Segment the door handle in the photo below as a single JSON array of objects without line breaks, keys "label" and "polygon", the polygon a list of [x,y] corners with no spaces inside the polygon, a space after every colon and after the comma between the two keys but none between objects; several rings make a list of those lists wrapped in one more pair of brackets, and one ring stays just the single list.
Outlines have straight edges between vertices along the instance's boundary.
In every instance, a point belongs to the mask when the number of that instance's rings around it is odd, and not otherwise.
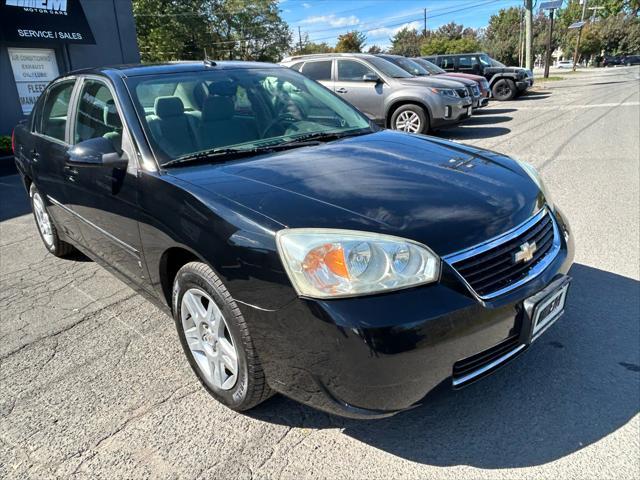
[{"label": "door handle", "polygon": [[335,90],[336,93],[347,93],[347,89],[343,87],[340,87]]},{"label": "door handle", "polygon": [[39,161],[40,155],[35,148],[30,151],[30,155],[33,162],[36,163]]},{"label": "door handle", "polygon": [[66,165],[64,166],[65,178],[70,181],[74,182],[76,181],[76,177],[79,173],[79,172],[76,168]]}]

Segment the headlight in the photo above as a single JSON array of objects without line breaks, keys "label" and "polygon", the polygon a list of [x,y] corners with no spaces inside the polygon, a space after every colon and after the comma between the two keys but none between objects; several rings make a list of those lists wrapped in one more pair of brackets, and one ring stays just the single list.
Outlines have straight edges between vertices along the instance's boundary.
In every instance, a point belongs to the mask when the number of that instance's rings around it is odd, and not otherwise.
[{"label": "headlight", "polygon": [[425,246],[413,241],[391,236],[357,231],[333,229],[285,229],[278,232],[276,238],[279,253],[289,277],[299,295],[317,298],[332,298],[362,295],[400,289],[437,281],[440,273],[440,258]]},{"label": "headlight", "polygon": [[536,184],[542,192],[549,207],[553,210],[554,205],[550,195],[546,187],[542,178],[536,168],[532,165],[526,162],[522,161],[518,161],[519,164],[523,169]]},{"label": "headlight", "polygon": [[459,96],[457,92],[453,89],[439,88],[430,88],[430,90],[434,93],[449,97],[455,98],[459,98]]}]

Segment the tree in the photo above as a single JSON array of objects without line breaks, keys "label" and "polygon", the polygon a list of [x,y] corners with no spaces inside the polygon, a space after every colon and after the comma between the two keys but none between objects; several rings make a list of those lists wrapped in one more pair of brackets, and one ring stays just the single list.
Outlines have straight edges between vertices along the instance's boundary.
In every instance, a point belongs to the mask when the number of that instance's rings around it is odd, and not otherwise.
[{"label": "tree", "polygon": [[362,32],[352,31],[338,36],[338,40],[335,48],[335,52],[346,53],[360,53],[363,47],[366,42],[366,35]]},{"label": "tree", "polygon": [[295,43],[295,49],[290,53],[293,55],[318,54],[316,53],[331,53],[334,51],[332,47],[325,42],[317,43],[313,42],[309,40],[309,36],[306,32],[302,38],[302,49],[299,43]]},{"label": "tree", "polygon": [[462,37],[463,29],[464,29],[463,25],[456,24],[455,22],[450,22],[450,23],[440,26],[437,30],[435,34],[437,36],[444,37],[450,40],[454,40],[458,39]]},{"label": "tree", "polygon": [[522,9],[518,7],[512,7],[505,9],[501,9],[498,13],[491,16],[485,33],[484,44],[484,49],[492,56],[506,64],[517,65],[519,58],[519,52],[520,32],[523,15]]},{"label": "tree", "polygon": [[133,9],[138,35],[138,41],[143,61],[161,61],[181,59],[205,59],[205,50],[210,58],[237,58],[250,60],[277,61],[290,49],[291,33],[288,26],[280,16],[277,0],[255,0],[249,3],[242,0],[133,0]]},{"label": "tree", "polygon": [[383,53],[383,49],[381,48],[377,45],[372,45],[368,48],[367,53],[372,54],[378,54]]},{"label": "tree", "polygon": [[415,57],[420,55],[420,48],[422,37],[417,31],[416,29],[409,29],[406,27],[396,33],[391,39],[392,46],[389,53],[411,57]]}]

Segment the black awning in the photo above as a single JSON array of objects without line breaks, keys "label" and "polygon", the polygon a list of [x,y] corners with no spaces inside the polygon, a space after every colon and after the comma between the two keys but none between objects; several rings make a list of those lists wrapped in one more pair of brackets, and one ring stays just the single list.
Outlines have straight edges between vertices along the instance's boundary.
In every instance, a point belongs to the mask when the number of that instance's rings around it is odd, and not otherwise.
[{"label": "black awning", "polygon": [[2,39],[9,42],[53,43],[96,44],[79,0],[0,0],[0,34]]}]

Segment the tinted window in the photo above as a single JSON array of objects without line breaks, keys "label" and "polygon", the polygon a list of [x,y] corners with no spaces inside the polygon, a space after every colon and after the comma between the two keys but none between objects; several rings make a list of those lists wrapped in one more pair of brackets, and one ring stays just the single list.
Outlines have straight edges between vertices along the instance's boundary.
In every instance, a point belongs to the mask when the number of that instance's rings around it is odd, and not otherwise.
[{"label": "tinted window", "polygon": [[338,72],[337,81],[363,81],[363,75],[376,75],[373,71],[365,65],[359,62],[350,60],[338,60]]},{"label": "tinted window", "polygon": [[403,57],[393,57],[389,60],[391,61],[413,75],[420,76],[424,76],[429,75],[429,72],[418,63],[410,59]]},{"label": "tinted window", "polygon": [[452,57],[440,57],[440,59],[441,63],[438,65],[442,67],[440,68],[447,69],[453,69],[454,67],[454,61]]},{"label": "tinted window", "polygon": [[302,73],[309,78],[317,81],[320,80],[331,80],[331,67],[332,61],[327,59],[327,61],[309,62],[305,63],[302,69]]},{"label": "tinted window", "polygon": [[459,57],[458,58],[458,64],[459,68],[471,68],[472,66],[472,61],[471,57],[463,56]]},{"label": "tinted window", "polygon": [[371,57],[366,60],[371,63],[374,67],[380,70],[383,74],[393,78],[408,78],[412,77],[412,75],[396,65],[382,58],[376,57]]},{"label": "tinted window", "polygon": [[112,138],[120,138],[122,133],[122,122],[116,109],[115,102],[107,86],[101,82],[92,80],[88,80],[84,82],[80,95],[77,112],[74,139],[75,143],[81,142],[93,138],[101,137]]},{"label": "tinted window", "polygon": [[298,71],[300,71],[304,62],[299,62],[290,66],[291,69]]},{"label": "tinted window", "polygon": [[63,141],[65,141],[65,129],[71,94],[76,81],[72,80],[59,83],[54,86],[49,90],[42,112],[42,119],[40,126],[39,132],[50,137]]}]

